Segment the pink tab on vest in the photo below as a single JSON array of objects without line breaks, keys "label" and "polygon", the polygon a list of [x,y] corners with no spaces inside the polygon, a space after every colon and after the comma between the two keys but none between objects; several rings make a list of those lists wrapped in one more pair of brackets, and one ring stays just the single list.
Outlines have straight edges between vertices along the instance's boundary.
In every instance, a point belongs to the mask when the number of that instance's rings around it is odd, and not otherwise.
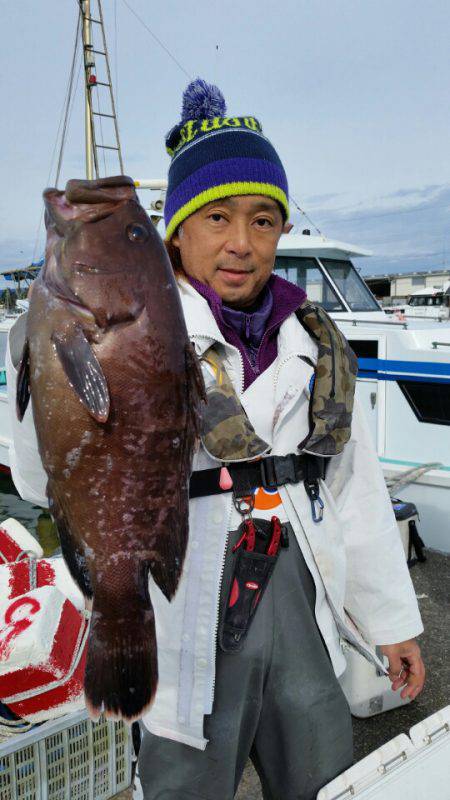
[{"label": "pink tab on vest", "polygon": [[227,491],[232,488],[233,482],[230,473],[226,467],[222,467],[220,473],[219,486],[223,491]]}]

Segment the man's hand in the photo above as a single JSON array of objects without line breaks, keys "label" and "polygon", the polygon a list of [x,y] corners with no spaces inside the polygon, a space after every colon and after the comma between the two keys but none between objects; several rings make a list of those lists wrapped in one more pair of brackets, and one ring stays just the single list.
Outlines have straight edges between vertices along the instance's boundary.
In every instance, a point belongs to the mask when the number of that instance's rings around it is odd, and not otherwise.
[{"label": "man's hand", "polygon": [[389,659],[389,677],[392,682],[392,688],[395,692],[402,686],[404,687],[401,693],[401,698],[404,699],[408,697],[413,701],[421,691],[423,687],[425,679],[425,668],[418,643],[413,639],[395,644],[381,646],[381,652]]}]

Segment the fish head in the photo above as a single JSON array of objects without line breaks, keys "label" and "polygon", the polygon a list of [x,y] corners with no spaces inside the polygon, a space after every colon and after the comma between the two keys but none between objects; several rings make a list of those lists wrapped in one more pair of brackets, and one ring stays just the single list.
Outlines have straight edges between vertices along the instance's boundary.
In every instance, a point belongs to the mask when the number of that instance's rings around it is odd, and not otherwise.
[{"label": "fish head", "polygon": [[171,277],[171,267],[162,241],[146,212],[140,204],[131,178],[120,176],[93,181],[69,180],[64,192],[48,189],[44,194],[46,208],[47,248],[43,280],[49,289],[61,299],[83,310],[87,319],[90,313],[100,328],[104,329],[115,323],[136,319],[146,303],[149,293]]}]

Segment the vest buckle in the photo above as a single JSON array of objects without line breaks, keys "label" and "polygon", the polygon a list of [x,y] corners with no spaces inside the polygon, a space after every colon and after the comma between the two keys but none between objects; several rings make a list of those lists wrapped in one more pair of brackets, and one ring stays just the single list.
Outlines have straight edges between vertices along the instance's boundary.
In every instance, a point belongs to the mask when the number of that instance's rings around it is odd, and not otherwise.
[{"label": "vest buckle", "polygon": [[272,490],[287,483],[297,483],[299,479],[295,455],[291,454],[286,456],[270,456],[266,457],[261,460],[261,484],[265,489]]}]

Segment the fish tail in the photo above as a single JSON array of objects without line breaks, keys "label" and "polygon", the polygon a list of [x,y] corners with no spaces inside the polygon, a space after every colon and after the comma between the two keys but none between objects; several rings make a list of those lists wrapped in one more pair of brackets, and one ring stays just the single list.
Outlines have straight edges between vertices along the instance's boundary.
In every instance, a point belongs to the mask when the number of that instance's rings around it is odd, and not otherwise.
[{"label": "fish tail", "polygon": [[[92,717],[97,719],[102,711],[108,716],[134,721],[140,717],[151,704],[156,690],[158,678],[157,650],[154,613],[148,593],[147,579],[148,571],[141,564],[139,584],[129,588],[127,593],[114,594],[112,581],[108,593],[94,591],[94,596],[84,684],[86,703]],[[122,585],[126,584],[122,574]]]}]

